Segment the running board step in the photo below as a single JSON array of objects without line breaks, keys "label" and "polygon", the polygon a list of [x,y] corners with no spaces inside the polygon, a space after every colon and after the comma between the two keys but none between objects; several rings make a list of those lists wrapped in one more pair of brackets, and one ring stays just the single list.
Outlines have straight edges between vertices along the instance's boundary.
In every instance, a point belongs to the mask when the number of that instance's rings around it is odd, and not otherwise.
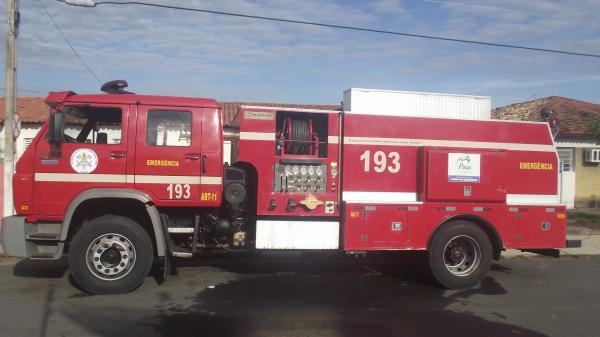
[{"label": "running board step", "polygon": [[35,253],[37,254],[33,254],[29,257],[32,259],[53,259],[55,255],[54,253]]},{"label": "running board step", "polygon": [[184,258],[192,258],[193,256],[192,252],[189,249],[181,248],[174,247],[173,250],[172,255],[173,257]]},{"label": "running board step", "polygon": [[193,234],[194,232],[194,227],[168,227],[168,232],[171,234]]},{"label": "running board step", "polygon": [[60,236],[60,233],[31,233],[33,234],[29,234],[26,236],[26,240],[41,241],[47,241],[45,240],[52,241],[58,241]]}]

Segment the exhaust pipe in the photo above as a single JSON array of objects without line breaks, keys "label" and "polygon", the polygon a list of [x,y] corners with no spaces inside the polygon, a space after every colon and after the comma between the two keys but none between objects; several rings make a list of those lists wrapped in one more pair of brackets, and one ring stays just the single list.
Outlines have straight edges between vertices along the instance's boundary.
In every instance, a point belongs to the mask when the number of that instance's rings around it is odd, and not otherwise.
[{"label": "exhaust pipe", "polygon": [[223,140],[235,141],[239,141],[240,136],[239,129],[237,128],[227,126],[223,128]]}]

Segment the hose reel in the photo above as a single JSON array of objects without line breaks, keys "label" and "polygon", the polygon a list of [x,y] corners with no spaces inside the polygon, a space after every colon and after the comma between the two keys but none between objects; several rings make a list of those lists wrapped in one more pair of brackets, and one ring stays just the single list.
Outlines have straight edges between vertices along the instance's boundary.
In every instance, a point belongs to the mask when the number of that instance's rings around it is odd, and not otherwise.
[{"label": "hose reel", "polygon": [[311,118],[306,118],[295,116],[288,116],[284,121],[283,125],[277,136],[283,144],[284,152],[285,154],[296,155],[314,155],[318,153],[318,146],[319,142],[317,134],[313,132],[313,122]]}]

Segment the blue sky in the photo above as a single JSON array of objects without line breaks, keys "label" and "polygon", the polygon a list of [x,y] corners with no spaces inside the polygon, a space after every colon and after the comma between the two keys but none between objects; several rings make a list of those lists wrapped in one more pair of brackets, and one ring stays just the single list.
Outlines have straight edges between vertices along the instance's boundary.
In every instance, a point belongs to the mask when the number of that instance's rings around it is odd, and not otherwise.
[{"label": "blue sky", "polygon": [[[600,59],[513,50],[287,24],[132,6],[100,6],[92,9],[73,7],[51,0],[43,0],[49,11],[70,41],[101,80],[127,79],[131,90],[138,93],[206,97],[227,101],[306,103],[339,103],[344,89],[352,87],[455,93],[492,96],[492,106],[499,106],[554,95],[600,103]],[[353,1],[304,0],[149,0],[149,2],[381,29],[558,49],[600,54],[600,0],[529,1],[505,0],[408,1],[390,0]],[[21,0],[22,23],[18,43],[18,88],[21,96],[43,96],[48,90],[72,90],[78,92],[98,92],[99,85],[67,46],[40,7],[39,0]],[[1,1],[0,10],[5,13],[5,1]],[[5,43],[1,41],[0,47],[3,56]]]}]

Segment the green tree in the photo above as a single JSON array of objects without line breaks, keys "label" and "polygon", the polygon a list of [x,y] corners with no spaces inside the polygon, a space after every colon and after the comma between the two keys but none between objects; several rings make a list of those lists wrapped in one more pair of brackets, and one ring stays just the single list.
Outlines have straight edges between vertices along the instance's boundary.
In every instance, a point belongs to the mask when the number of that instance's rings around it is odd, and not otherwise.
[{"label": "green tree", "polygon": [[600,143],[600,119],[597,119],[593,121],[590,126],[590,132],[596,142],[596,143]]}]

